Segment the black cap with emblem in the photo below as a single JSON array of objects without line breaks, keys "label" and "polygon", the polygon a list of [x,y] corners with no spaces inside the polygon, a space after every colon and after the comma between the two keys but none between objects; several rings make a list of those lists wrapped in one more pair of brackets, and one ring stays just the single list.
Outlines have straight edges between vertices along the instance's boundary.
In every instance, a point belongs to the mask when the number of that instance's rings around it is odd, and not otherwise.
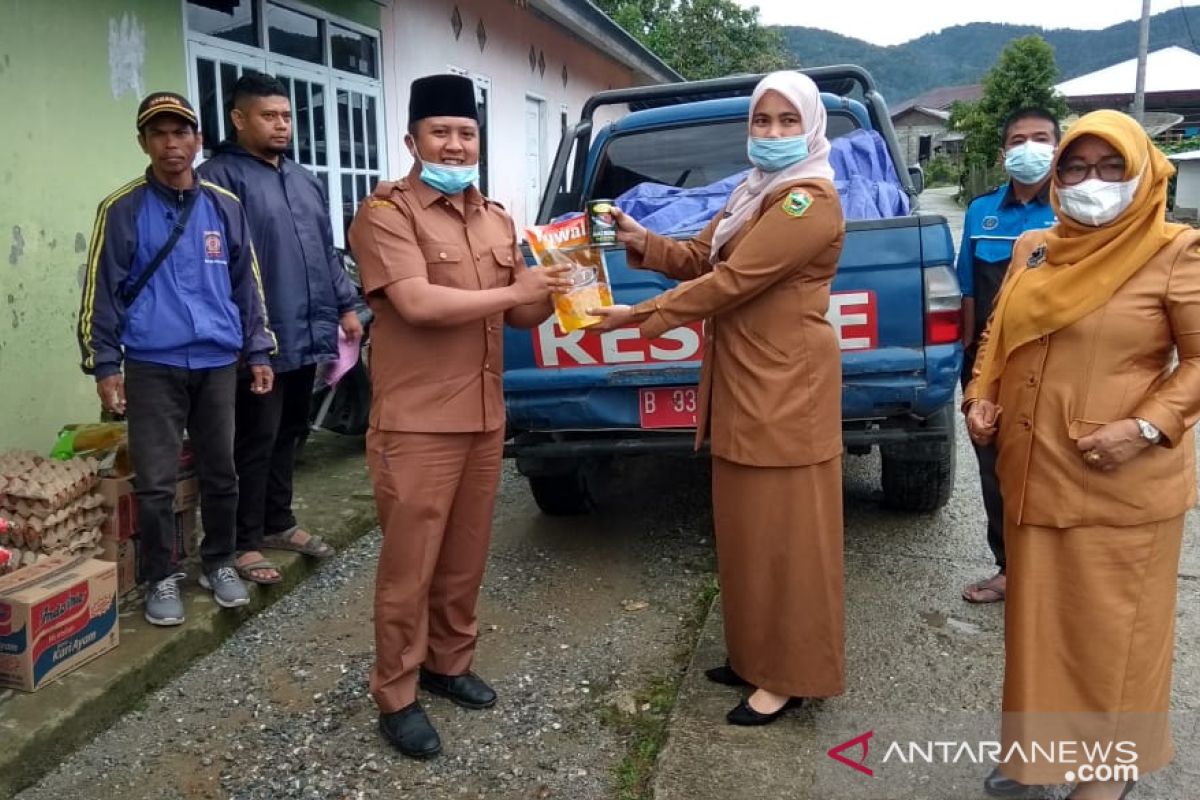
[{"label": "black cap with emblem", "polygon": [[409,126],[427,117],[453,117],[468,118],[478,122],[478,109],[476,103],[474,84],[471,79],[460,75],[448,74],[441,74],[422,77],[412,82],[409,103]]},{"label": "black cap with emblem", "polygon": [[171,115],[179,117],[188,122],[194,130],[198,128],[198,118],[190,102],[182,95],[172,92],[155,92],[143,99],[137,111],[136,126],[140,132],[150,120],[161,115]]}]

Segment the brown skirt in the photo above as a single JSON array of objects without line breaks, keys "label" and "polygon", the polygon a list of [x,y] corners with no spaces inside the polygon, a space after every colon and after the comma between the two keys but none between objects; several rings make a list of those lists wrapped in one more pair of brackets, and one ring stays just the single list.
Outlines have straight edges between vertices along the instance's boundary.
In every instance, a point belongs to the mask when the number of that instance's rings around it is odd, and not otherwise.
[{"label": "brown skirt", "polygon": [[823,463],[804,467],[752,467],[713,457],[713,507],[725,636],[731,667],[751,684],[775,693],[799,697],[829,697],[844,692],[844,634],[842,472],[840,456]]},{"label": "brown skirt", "polygon": [[[1015,745],[1023,755],[1009,758],[1002,771],[1009,777],[1030,785],[1072,781],[1063,774],[1081,764],[1117,766],[1134,762],[1142,775],[1168,765],[1173,755],[1168,713],[1172,669],[1177,578],[1184,521],[1182,517],[1135,527],[1085,527],[1062,529],[1006,525],[1007,580],[1005,628],[1006,657],[1003,700],[1002,740],[1006,755]],[[1069,760],[1062,751],[1061,743],[1077,742],[1090,752]],[[1031,756],[1035,745],[1041,745],[1039,756],[1057,746],[1061,763]]]}]

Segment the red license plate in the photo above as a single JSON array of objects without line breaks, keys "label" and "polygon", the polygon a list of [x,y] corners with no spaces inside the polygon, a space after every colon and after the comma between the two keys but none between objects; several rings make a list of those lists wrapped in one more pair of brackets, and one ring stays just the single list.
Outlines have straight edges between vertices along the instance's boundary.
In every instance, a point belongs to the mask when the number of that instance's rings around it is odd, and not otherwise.
[{"label": "red license plate", "polygon": [[668,387],[639,390],[639,404],[640,426],[644,428],[693,428],[697,426],[698,387]]}]

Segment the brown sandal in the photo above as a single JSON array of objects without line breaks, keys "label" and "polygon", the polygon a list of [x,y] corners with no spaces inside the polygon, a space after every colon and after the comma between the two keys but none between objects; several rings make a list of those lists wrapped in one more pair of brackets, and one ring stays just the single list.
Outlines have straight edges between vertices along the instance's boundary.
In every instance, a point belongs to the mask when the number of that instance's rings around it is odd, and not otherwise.
[{"label": "brown sandal", "polygon": [[[283,577],[276,565],[264,557],[246,564],[239,563],[236,559],[245,555],[245,551],[236,555],[234,567],[238,574],[243,580],[262,585],[273,585],[281,582]],[[254,573],[272,569],[276,574],[274,578],[255,577]]]},{"label": "brown sandal", "polygon": [[[270,549],[276,549],[296,552],[320,559],[329,558],[335,554],[334,549],[320,537],[297,527],[287,531],[263,537],[263,547]],[[307,534],[308,538],[302,543],[295,541],[295,535],[301,531]]]}]

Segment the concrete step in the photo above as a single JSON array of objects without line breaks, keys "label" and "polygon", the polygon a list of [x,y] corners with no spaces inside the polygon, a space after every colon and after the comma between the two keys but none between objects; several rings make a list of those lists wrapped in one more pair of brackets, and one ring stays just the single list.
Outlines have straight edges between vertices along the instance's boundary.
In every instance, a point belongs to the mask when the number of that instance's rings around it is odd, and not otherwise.
[{"label": "concrete step", "polygon": [[[238,609],[221,609],[197,583],[198,571],[193,567],[185,584],[186,625],[164,629],[145,623],[141,598],[118,602],[121,635],[119,646],[33,694],[7,690],[0,694],[0,798],[9,797],[40,779],[70,753],[102,731],[191,664],[215,649],[250,617],[275,603],[319,568],[320,562],[294,553],[269,551],[267,555],[279,568],[284,580],[276,585],[251,587],[251,604]],[[353,497],[353,491],[361,490],[366,480],[360,441],[327,439],[309,443],[306,453],[311,465],[299,468],[296,480],[297,500],[306,495],[322,501],[301,513],[307,527],[340,549],[377,526],[371,499]]]}]

